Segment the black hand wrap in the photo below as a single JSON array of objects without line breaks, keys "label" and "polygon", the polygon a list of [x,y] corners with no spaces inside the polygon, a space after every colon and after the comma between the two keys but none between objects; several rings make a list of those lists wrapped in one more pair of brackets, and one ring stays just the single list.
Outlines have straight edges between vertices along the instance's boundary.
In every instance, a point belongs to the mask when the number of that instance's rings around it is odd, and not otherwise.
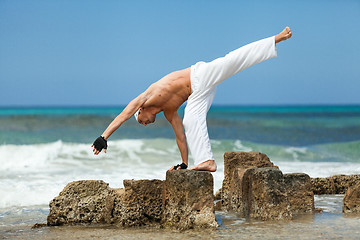
[{"label": "black hand wrap", "polygon": [[101,152],[102,149],[107,149],[107,140],[104,140],[106,139],[102,136],[99,137],[95,140],[93,144],[94,148],[100,152]]},{"label": "black hand wrap", "polygon": [[177,170],[179,166],[181,170],[182,169],[187,169],[187,165],[184,163],[180,163],[182,164],[179,164],[175,166],[174,165],[174,170]]}]

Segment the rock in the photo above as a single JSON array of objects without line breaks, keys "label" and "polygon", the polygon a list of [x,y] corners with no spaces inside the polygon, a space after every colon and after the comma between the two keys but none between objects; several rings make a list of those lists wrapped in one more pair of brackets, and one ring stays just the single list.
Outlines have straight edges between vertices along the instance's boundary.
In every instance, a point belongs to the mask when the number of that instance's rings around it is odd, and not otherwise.
[{"label": "rock", "polygon": [[228,211],[234,211],[238,213],[242,217],[249,217],[250,213],[251,197],[252,196],[251,191],[252,178],[253,174],[255,168],[238,168],[233,171],[233,176],[231,177],[232,181],[228,189],[228,200],[227,205],[222,207]]},{"label": "rock", "polygon": [[223,208],[227,209],[229,204],[229,196],[230,186],[233,181],[232,177],[234,176],[234,170],[237,170],[238,168],[243,169],[255,167],[261,168],[264,167],[276,167],[270,160],[266,155],[258,152],[239,152],[229,151],[224,153],[224,178],[222,186],[222,202],[221,204]]},{"label": "rock", "polygon": [[332,182],[330,178],[312,178],[311,181],[312,189],[314,193],[314,194],[318,195],[325,194],[334,194],[335,192],[335,187],[333,181]]},{"label": "rock", "polygon": [[121,225],[126,227],[143,226],[148,226],[159,225],[161,220],[163,203],[163,199],[164,181],[158,180],[124,180],[124,185],[125,189],[122,195],[118,195],[121,197],[116,198],[114,204],[113,217],[113,221]]},{"label": "rock", "polygon": [[112,219],[111,215],[112,213],[116,192],[109,187],[108,184],[100,180],[91,180],[87,181],[78,181],[69,183],[58,196],[53,199],[50,203],[50,211],[47,220],[47,225],[62,225],[66,224],[93,223],[111,223]]},{"label": "rock", "polygon": [[352,186],[351,186],[348,188],[344,196],[343,205],[343,212],[346,213],[360,213],[360,183],[357,184]]},{"label": "rock", "polygon": [[167,181],[155,180],[124,180],[124,189],[111,189],[106,182],[93,180],[72,182],[67,185],[61,193],[50,202],[50,211],[46,224],[50,226],[59,225],[88,224],[116,224],[125,227],[151,226],[154,227],[174,227],[179,229],[200,228],[211,228],[219,226],[215,220],[213,197],[213,179],[211,173],[207,172],[189,171],[182,170],[178,171],[167,172]]},{"label": "rock", "polygon": [[196,228],[214,228],[218,227],[215,217],[214,211],[213,182],[213,178],[211,173],[198,171],[178,170],[180,171],[168,171],[166,174],[165,186],[164,207],[163,218],[162,222],[165,227],[177,228],[182,230]]},{"label": "rock", "polygon": [[313,178],[311,179],[312,189],[314,193],[315,194],[319,195],[324,194],[343,194],[346,192],[347,188],[356,184],[360,181],[360,175],[336,175],[326,178]]},{"label": "rock", "polygon": [[283,175],[279,169],[274,167],[261,168],[257,168],[248,168],[244,169],[238,168],[233,175],[233,181],[230,187],[229,196],[230,203],[227,206],[227,210],[236,212],[242,217],[249,217],[264,220],[271,220],[290,219],[292,218],[292,214]]},{"label": "rock", "polygon": [[291,210],[290,203],[287,196],[287,189],[286,189],[282,172],[278,168],[270,167],[265,168],[256,168],[251,172],[249,177],[251,181],[249,199],[248,204],[249,212],[249,216],[256,219],[267,220],[271,220],[292,219],[292,214]]},{"label": "rock", "polygon": [[313,213],[315,209],[314,204],[314,194],[311,188],[311,183],[310,178],[307,174],[301,173],[294,173],[290,174],[284,174],[284,181],[286,185],[288,198],[290,203],[292,213],[295,214],[309,213]]}]

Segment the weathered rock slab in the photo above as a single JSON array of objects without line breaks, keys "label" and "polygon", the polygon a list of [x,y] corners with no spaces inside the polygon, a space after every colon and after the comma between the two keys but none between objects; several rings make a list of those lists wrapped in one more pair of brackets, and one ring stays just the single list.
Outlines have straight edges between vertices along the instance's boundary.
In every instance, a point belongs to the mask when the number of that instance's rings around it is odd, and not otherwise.
[{"label": "weathered rock slab", "polygon": [[221,204],[223,208],[227,209],[230,202],[229,198],[230,188],[233,181],[232,177],[234,176],[234,170],[239,169],[244,169],[256,167],[258,168],[269,167],[276,167],[265,154],[257,152],[239,152],[229,151],[224,153],[224,178],[221,191],[222,199]]},{"label": "weathered rock slab", "polygon": [[230,203],[228,206],[227,210],[236,212],[243,217],[249,217],[262,220],[273,220],[290,219],[292,218],[292,214],[283,175],[281,171],[277,168],[272,167],[264,168],[257,168],[256,167],[243,169],[239,168],[233,173],[233,181],[230,187],[229,195]]},{"label": "weathered rock slab", "polygon": [[306,174],[302,173],[288,174],[283,175],[281,171],[275,166],[265,154],[253,152],[226,152],[224,156],[225,168],[225,174],[222,188],[219,192],[221,196],[221,201],[216,204],[217,209],[221,209],[229,211],[235,211],[243,217],[249,217],[264,220],[270,220],[291,219],[294,214],[314,213],[314,195],[311,189],[310,177]]},{"label": "weathered rock slab", "polygon": [[53,199],[50,203],[50,212],[47,219],[47,225],[77,224],[84,223],[92,224],[97,223],[111,223],[112,219],[111,215],[114,203],[116,192],[109,187],[108,184],[100,180],[91,180],[87,181],[78,181],[69,183],[58,196]]},{"label": "weathered rock slab", "polygon": [[360,213],[360,183],[357,184],[352,186],[351,186],[348,188],[344,196],[343,205],[343,212],[346,213]]},{"label": "weathered rock slab", "polygon": [[311,188],[311,181],[309,175],[302,173],[294,173],[290,174],[284,174],[284,181],[287,189],[287,193],[291,208],[292,213],[295,214],[312,213],[315,211],[314,202],[314,194]]},{"label": "weathered rock slab", "polygon": [[218,226],[215,217],[213,200],[213,176],[208,172],[181,170],[167,173],[166,181],[156,180],[124,180],[124,189],[111,189],[108,184],[100,180],[91,180],[71,182],[64,188],[62,192],[50,202],[50,211],[46,224],[50,226],[59,225],[90,224],[116,224],[125,227],[139,227],[143,226],[160,227],[170,227],[184,230],[192,228],[213,228]]},{"label": "weathered rock slab", "polygon": [[213,182],[213,177],[211,173],[207,172],[182,170],[176,171],[168,171],[166,175],[165,188],[163,220],[162,219],[163,226],[180,229],[205,228],[214,228],[218,227],[214,213]]},{"label": "weathered rock slab", "polygon": [[345,194],[346,190],[351,186],[355,185],[360,182],[360,174],[355,174],[357,175],[335,175],[330,177],[324,178],[313,178],[311,179],[312,189],[314,193],[314,194],[318,195],[325,194]]},{"label": "weathered rock slab", "polygon": [[285,187],[284,178],[282,173],[278,168],[255,168],[250,176],[251,181],[249,195],[250,193],[249,206],[249,213],[250,217],[257,219],[266,220],[273,220],[292,219],[292,215],[290,203],[288,199],[286,185]]},{"label": "weathered rock slab", "polygon": [[162,215],[163,201],[164,181],[158,180],[124,180],[124,185],[125,189],[123,193],[116,198],[114,202],[113,217],[113,222],[126,227],[143,226],[151,226],[160,224]]}]

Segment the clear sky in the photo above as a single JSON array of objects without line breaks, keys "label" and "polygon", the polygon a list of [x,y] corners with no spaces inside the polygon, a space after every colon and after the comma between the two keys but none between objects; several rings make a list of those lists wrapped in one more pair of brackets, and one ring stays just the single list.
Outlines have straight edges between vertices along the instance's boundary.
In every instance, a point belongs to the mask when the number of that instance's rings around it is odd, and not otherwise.
[{"label": "clear sky", "polygon": [[172,71],[185,68],[199,61],[210,61],[250,42],[277,34],[287,25],[292,29],[293,38],[278,45],[278,57],[249,68],[229,79],[219,86],[214,104],[247,105],[338,104],[360,104],[360,0],[321,0],[251,1],[229,0],[206,1],[184,0],[173,1],[101,0],[0,0],[0,106],[70,106],[125,105],[154,82]]}]

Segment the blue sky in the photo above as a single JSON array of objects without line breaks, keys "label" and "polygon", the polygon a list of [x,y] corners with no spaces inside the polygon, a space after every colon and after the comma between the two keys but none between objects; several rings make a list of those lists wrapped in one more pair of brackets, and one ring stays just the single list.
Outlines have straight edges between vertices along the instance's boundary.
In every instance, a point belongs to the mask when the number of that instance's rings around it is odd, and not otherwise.
[{"label": "blue sky", "polygon": [[214,104],[247,105],[338,104],[360,104],[360,0],[291,1],[189,1],[129,1],[31,0],[0,0],[0,79],[1,97],[0,106],[69,106],[124,105],[154,82],[172,71],[185,68],[199,61],[210,61],[248,43],[277,34],[287,25],[292,29],[293,38],[278,45],[278,57],[249,68],[227,80],[219,86]]}]

